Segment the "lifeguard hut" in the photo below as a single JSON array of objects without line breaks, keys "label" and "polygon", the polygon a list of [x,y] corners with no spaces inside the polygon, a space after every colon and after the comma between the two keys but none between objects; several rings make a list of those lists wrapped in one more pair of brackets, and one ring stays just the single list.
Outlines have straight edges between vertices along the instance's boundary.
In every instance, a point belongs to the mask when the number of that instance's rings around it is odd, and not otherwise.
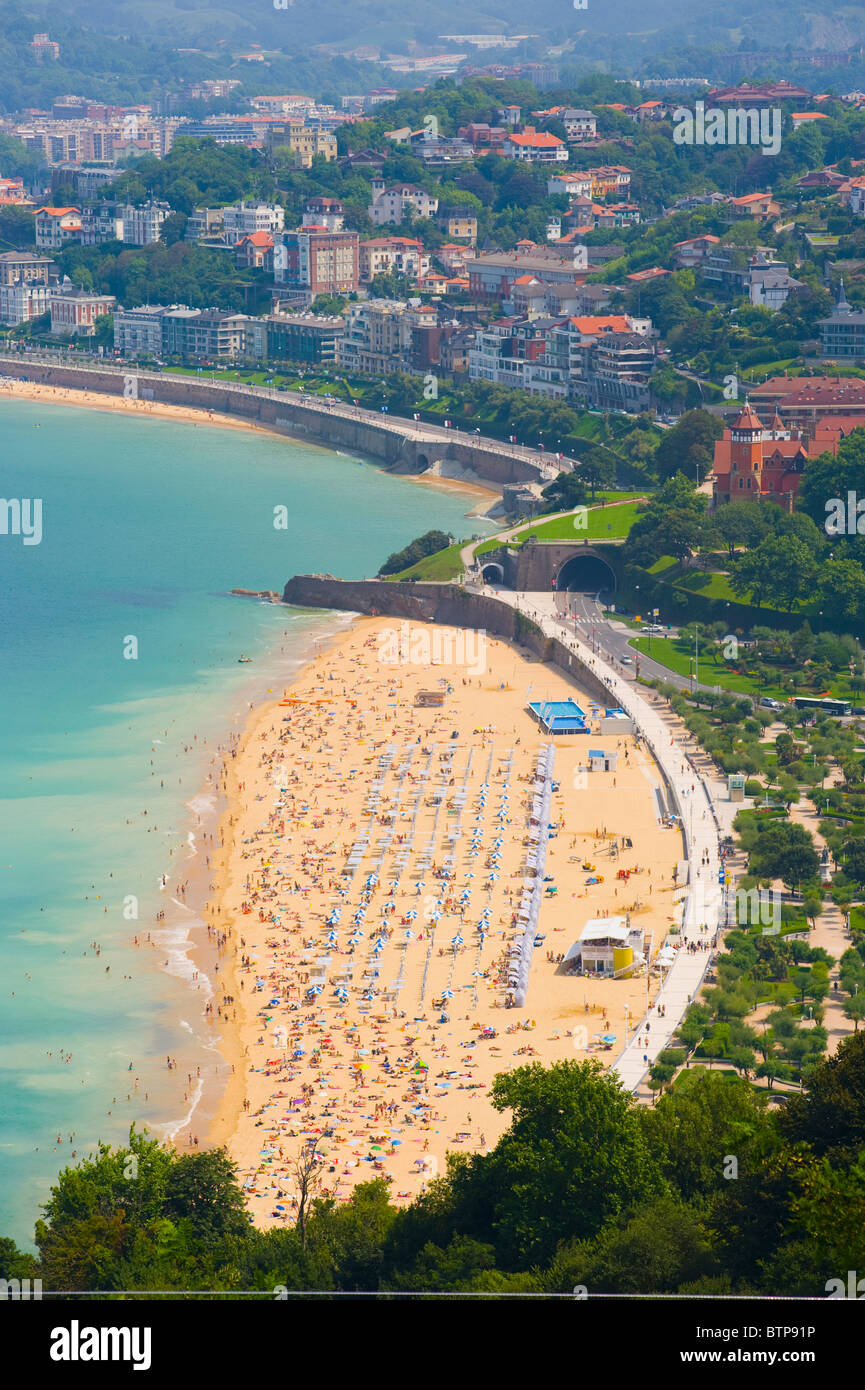
[{"label": "lifeguard hut", "polygon": [[745,783],[746,779],[744,774],[729,774],[727,779],[728,785],[728,797],[731,802],[743,802],[745,795]]},{"label": "lifeguard hut", "polygon": [[595,772],[616,771],[617,765],[617,753],[598,749],[590,749],[588,754],[589,760],[589,770]]}]

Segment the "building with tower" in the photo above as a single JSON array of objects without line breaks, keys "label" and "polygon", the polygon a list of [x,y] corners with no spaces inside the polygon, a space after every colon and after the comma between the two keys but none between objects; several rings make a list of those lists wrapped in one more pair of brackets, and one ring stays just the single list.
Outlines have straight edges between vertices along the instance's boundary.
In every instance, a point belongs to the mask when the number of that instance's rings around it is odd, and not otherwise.
[{"label": "building with tower", "polygon": [[847,300],[842,277],[840,284],[838,300],[830,317],[820,321],[821,345],[821,356],[825,359],[840,360],[865,359],[865,312],[854,309]]},{"label": "building with tower", "polygon": [[832,445],[820,437],[820,448],[805,440],[784,424],[776,412],[769,427],[765,426],[747,400],[731,426],[715,444],[713,506],[734,500],[770,500],[791,511],[809,457]]}]

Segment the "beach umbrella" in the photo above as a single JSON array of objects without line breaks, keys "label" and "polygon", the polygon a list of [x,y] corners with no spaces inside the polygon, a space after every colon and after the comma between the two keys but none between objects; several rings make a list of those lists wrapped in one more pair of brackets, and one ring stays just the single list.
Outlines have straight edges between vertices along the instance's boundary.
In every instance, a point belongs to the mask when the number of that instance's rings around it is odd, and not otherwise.
[{"label": "beach umbrella", "polygon": [[407,929],[404,934],[404,941],[408,942],[414,939],[414,933],[409,929]]},{"label": "beach umbrella", "polygon": [[407,920],[416,920],[418,914],[416,910],[412,909],[406,914]]},{"label": "beach umbrella", "polygon": [[456,945],[460,945],[464,944],[464,939],[459,933],[452,938],[452,944]]},{"label": "beach umbrella", "polygon": [[442,997],[447,998],[454,998],[454,993],[450,990],[446,990],[442,992]]}]

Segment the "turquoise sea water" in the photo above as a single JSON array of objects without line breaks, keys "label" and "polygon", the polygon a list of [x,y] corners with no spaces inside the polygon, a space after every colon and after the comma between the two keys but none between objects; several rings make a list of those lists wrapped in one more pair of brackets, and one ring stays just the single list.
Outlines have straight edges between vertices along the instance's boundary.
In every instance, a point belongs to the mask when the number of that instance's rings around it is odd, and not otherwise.
[{"label": "turquoise sea water", "polygon": [[[374,466],[315,447],[243,431],[0,398],[0,497],[42,500],[42,543],[27,546],[20,535],[0,534],[0,1232],[29,1244],[38,1207],[58,1169],[102,1140],[120,1142],[134,1119],[169,1131],[183,1123],[215,1058],[213,1033],[201,1021],[208,980],[191,981],[185,922],[198,920],[173,897],[172,885],[201,865],[204,853],[196,815],[216,808],[206,780],[213,756],[267,688],[280,690],[320,638],[348,619],[229,597],[231,587],[280,589],[294,572],[327,571],[349,578],[374,573],[387,554],[433,526],[467,537],[485,524],[465,517],[474,499],[387,475]],[[288,507],[289,530],[274,529],[274,507]],[[155,945],[135,950],[132,937],[150,931]],[[153,924],[158,909],[167,908],[167,924]],[[178,1057],[177,1071],[166,1069],[166,1056]]]}]

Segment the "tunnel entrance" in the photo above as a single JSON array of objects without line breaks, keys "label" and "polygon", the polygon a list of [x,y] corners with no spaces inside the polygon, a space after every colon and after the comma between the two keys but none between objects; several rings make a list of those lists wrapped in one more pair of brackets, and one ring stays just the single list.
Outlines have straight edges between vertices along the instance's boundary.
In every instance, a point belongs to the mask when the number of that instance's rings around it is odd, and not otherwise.
[{"label": "tunnel entrance", "polygon": [[556,576],[555,585],[557,591],[592,593],[605,592],[616,592],[616,578],[614,572],[608,563],[596,555],[574,555],[563,563]]},{"label": "tunnel entrance", "polygon": [[484,581],[491,584],[504,584],[504,571],[502,565],[496,562],[489,562],[483,566],[481,573]]}]

